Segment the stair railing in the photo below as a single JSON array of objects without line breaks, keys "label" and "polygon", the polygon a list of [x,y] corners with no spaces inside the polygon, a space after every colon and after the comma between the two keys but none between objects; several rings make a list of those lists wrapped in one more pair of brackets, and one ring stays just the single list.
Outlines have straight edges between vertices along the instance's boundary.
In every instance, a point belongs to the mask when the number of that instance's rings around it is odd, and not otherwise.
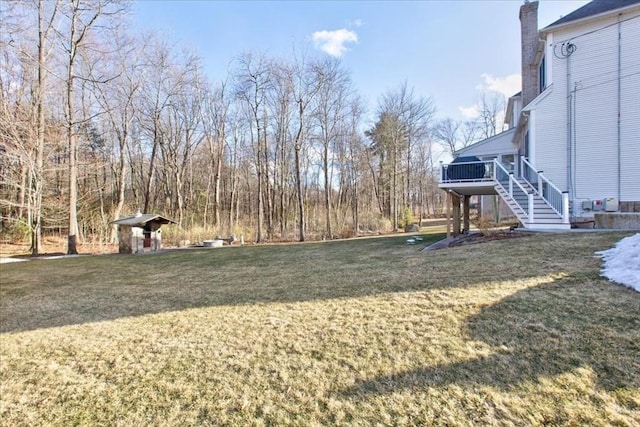
[{"label": "stair railing", "polygon": [[522,155],[520,162],[523,179],[529,183],[535,191],[556,213],[562,217],[563,223],[567,224],[570,222],[569,217],[569,201],[568,192],[563,192],[556,187],[552,182],[545,177],[542,171],[537,171],[526,158]]},{"label": "stair railing", "polygon": [[498,184],[521,209],[527,216],[527,222],[531,224],[535,222],[534,213],[534,195],[525,189],[514,176],[513,172],[509,172],[497,159],[494,159],[494,175]]}]

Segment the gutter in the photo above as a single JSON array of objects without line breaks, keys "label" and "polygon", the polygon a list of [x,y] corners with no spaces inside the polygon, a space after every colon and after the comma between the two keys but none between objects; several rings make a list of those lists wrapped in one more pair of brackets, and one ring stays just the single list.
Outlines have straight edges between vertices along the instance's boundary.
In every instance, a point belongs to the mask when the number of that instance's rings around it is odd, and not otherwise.
[{"label": "gutter", "polygon": [[539,39],[536,48],[536,56],[535,54],[533,65],[537,67],[539,66],[543,56],[544,56],[545,51],[545,47],[546,41],[542,39]]},{"label": "gutter", "polygon": [[515,133],[512,140],[513,144],[517,145],[520,151],[521,142],[524,136],[525,130],[527,127],[529,115],[529,111],[521,111],[519,119],[516,128]]},{"label": "gutter", "polygon": [[635,3],[615,9],[609,10],[598,14],[585,17],[554,25],[552,24],[540,30],[540,33],[545,35],[550,32],[566,27],[570,27],[575,25],[579,25],[586,22],[598,20],[605,17],[612,16],[616,14],[621,15],[633,10],[637,8],[640,12],[640,3]]}]

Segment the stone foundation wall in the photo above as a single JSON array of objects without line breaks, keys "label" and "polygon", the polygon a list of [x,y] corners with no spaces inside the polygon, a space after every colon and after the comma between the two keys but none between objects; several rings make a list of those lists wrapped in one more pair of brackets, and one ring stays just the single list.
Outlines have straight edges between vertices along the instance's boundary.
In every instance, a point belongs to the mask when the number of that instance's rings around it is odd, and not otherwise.
[{"label": "stone foundation wall", "polygon": [[640,212],[640,201],[621,201],[619,204],[620,211],[623,212]]},{"label": "stone foundation wall", "polygon": [[630,230],[640,230],[640,212],[617,212],[613,213],[594,213],[595,227],[597,229],[607,229]]}]

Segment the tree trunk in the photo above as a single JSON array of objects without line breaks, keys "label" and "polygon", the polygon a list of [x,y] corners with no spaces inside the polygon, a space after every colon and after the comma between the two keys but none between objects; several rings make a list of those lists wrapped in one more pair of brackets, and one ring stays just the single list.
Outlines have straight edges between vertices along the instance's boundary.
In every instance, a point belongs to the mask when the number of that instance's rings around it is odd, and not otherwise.
[{"label": "tree trunk", "polygon": [[263,208],[264,204],[263,199],[263,171],[261,150],[260,126],[258,121],[256,121],[257,129],[257,178],[258,192],[257,196],[258,208],[258,219],[257,230],[256,243],[261,243],[263,240],[263,231],[264,213]]},{"label": "tree trunk", "polygon": [[42,198],[44,178],[44,141],[45,125],[43,103],[45,79],[45,48],[44,44],[46,39],[45,32],[43,28],[43,0],[38,0],[38,81],[37,104],[37,135],[35,180],[34,185],[35,189],[33,213],[32,218],[33,222],[31,225],[32,233],[31,252],[32,256],[36,256],[42,252]]},{"label": "tree trunk", "polygon": [[324,147],[323,158],[324,180],[325,193],[324,202],[326,214],[326,228],[327,238],[332,239],[333,237],[332,223],[331,212],[331,187],[329,172],[329,142],[325,140]]},{"label": "tree trunk", "polygon": [[306,227],[305,220],[304,201],[302,189],[302,185],[300,165],[300,148],[296,146],[295,153],[295,163],[296,185],[298,203],[299,225],[299,241],[302,242],[306,241],[305,230]]},{"label": "tree trunk", "polygon": [[78,233],[77,210],[77,141],[74,128],[75,122],[74,83],[75,77],[74,72],[76,52],[77,46],[75,38],[76,24],[76,10],[75,8],[71,19],[70,46],[67,81],[67,133],[69,164],[69,210],[68,241],[67,254],[77,254],[77,237]]},{"label": "tree trunk", "polygon": [[[125,145],[126,136],[123,135],[120,144],[120,149],[118,171],[118,191],[117,202],[114,214],[114,220],[117,220],[120,216],[124,205],[125,197],[126,175],[127,175]],[[110,241],[112,243],[116,242],[117,238],[117,225],[113,224],[111,232]]]},{"label": "tree trunk", "polygon": [[220,199],[221,195],[221,174],[223,151],[223,143],[219,141],[218,148],[217,157],[215,161],[214,189],[214,214],[215,226],[219,228],[221,221],[220,215],[221,207]]},{"label": "tree trunk", "polygon": [[149,211],[151,200],[151,193],[154,173],[155,161],[157,154],[157,148],[159,144],[158,123],[158,119],[154,120],[154,130],[153,145],[149,163],[149,170],[147,174],[147,180],[145,188],[143,213],[148,213]]},{"label": "tree trunk", "polygon": [[393,231],[396,232],[398,231],[398,211],[397,188],[397,141],[395,141],[393,149],[393,163],[392,174],[393,172],[392,181],[392,205],[393,227]]}]

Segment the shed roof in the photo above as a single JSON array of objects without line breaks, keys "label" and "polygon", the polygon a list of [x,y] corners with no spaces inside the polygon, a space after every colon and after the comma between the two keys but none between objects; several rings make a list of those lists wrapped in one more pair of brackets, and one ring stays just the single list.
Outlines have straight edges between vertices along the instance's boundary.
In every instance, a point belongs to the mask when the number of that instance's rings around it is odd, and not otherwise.
[{"label": "shed roof", "polygon": [[177,223],[170,219],[161,216],[157,214],[142,214],[140,215],[136,215],[125,217],[120,218],[112,222],[113,224],[122,225],[137,226],[142,227],[146,224],[150,222],[158,222],[164,224]]},{"label": "shed roof", "polygon": [[614,10],[628,7],[638,3],[640,3],[640,0],[594,0],[589,3],[548,25],[543,31],[574,21],[580,20],[605,13]]}]

